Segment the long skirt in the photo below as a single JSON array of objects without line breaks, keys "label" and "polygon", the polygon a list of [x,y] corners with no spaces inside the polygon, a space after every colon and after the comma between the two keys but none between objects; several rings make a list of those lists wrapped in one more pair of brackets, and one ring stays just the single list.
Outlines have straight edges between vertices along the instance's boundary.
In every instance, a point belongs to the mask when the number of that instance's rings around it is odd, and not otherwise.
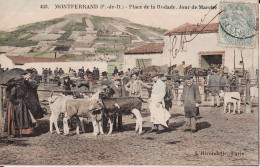
[{"label": "long skirt", "polygon": [[7,129],[8,135],[16,135],[27,134],[31,134],[35,131],[34,130],[31,117],[33,117],[32,116],[28,110],[27,110],[25,105],[24,103],[20,103],[20,105],[16,105],[12,104],[9,100],[8,104],[7,115]]}]

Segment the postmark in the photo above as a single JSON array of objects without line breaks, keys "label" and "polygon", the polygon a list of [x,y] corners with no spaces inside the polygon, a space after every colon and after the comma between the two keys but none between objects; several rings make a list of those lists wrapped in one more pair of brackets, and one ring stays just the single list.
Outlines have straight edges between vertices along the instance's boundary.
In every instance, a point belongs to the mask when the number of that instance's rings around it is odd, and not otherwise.
[{"label": "postmark", "polygon": [[219,30],[219,44],[223,46],[236,47],[248,47],[252,48],[255,47],[256,21],[256,5],[254,4],[247,3],[221,2],[220,5],[220,10],[222,11],[220,15]]}]

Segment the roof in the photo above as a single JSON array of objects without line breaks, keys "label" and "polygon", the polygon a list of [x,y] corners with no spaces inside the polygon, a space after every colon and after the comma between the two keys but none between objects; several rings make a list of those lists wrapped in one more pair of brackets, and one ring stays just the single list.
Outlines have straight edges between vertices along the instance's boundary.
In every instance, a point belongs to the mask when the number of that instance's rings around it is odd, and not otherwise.
[{"label": "roof", "polygon": [[207,24],[199,24],[201,25],[186,23],[185,24],[178,27],[172,30],[165,32],[164,36],[165,35],[169,35],[176,34],[174,35],[181,34],[188,34],[195,33],[193,34],[202,33],[214,33],[218,32],[219,28],[219,23],[214,23],[206,25]]},{"label": "roof", "polygon": [[14,64],[18,64],[31,63],[49,62],[67,62],[67,60],[59,58],[41,58],[33,57],[17,56],[7,56]]},{"label": "roof", "polygon": [[145,54],[149,53],[147,54],[152,53],[163,53],[163,43],[149,43],[151,44],[144,45],[130,50],[124,53],[127,54]]},{"label": "roof", "polygon": [[[172,35],[185,34],[189,34],[194,33],[192,34],[203,33],[217,33],[219,29],[219,23],[203,24],[198,24],[200,25],[194,24],[186,23],[174,29],[168,31],[163,35]],[[257,17],[256,22],[256,29],[258,32],[259,28],[259,21]]]}]

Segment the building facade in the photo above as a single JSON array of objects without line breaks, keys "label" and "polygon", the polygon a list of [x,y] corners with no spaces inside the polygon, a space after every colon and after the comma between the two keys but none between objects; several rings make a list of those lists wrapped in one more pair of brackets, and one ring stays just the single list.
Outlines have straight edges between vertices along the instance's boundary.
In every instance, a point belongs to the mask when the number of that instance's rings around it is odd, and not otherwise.
[{"label": "building facade", "polygon": [[127,71],[128,68],[132,69],[136,67],[139,68],[145,68],[145,67],[153,65],[158,66],[162,66],[166,64],[168,64],[163,62],[163,43],[149,43],[151,44],[144,45],[130,50],[126,52],[125,51],[124,58],[123,70],[126,71]]},{"label": "building facade", "polygon": [[235,48],[222,46],[218,44],[218,38],[219,24],[217,23],[205,25],[194,25],[188,23],[169,31],[165,33],[164,40],[163,56],[164,60],[164,64],[172,65],[176,64],[177,65],[185,63],[186,64],[190,64],[194,67],[203,68],[208,68],[210,64],[219,64],[227,66],[231,70],[235,68],[243,68],[250,72],[251,78],[256,78],[256,71],[259,67],[258,66],[258,55],[259,51],[258,44],[258,34],[256,34],[256,46],[253,48]]}]

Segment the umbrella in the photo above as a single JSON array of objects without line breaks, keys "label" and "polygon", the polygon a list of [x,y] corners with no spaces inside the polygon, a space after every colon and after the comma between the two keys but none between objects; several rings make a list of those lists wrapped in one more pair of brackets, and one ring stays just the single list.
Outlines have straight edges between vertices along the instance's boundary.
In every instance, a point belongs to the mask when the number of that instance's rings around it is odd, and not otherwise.
[{"label": "umbrella", "polygon": [[0,85],[5,84],[7,84],[7,82],[24,74],[28,73],[28,72],[22,69],[18,68],[13,68],[15,69],[11,69],[4,72],[0,74]]}]

